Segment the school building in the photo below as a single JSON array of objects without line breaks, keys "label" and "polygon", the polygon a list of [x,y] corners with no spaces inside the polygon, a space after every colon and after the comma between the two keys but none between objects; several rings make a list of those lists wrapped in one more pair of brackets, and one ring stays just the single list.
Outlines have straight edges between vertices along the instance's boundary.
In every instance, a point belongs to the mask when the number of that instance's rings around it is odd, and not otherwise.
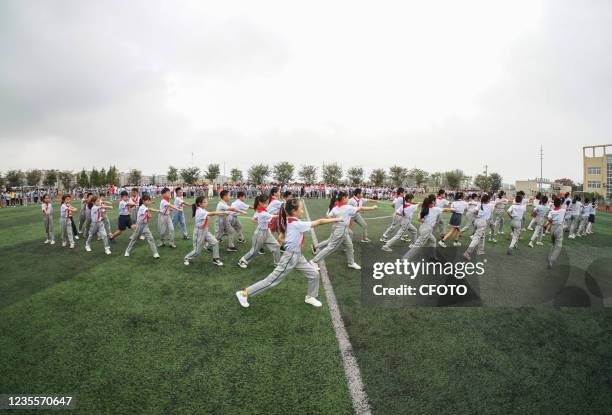
[{"label": "school building", "polygon": [[583,147],[583,191],[596,193],[608,199],[612,199],[612,144],[605,145],[587,146]]},{"label": "school building", "polygon": [[567,186],[560,183],[553,182],[545,179],[540,183],[540,181],[536,179],[531,180],[517,180],[515,183],[515,188],[516,192],[521,191],[525,192],[525,196],[532,197],[536,195],[539,191],[548,195],[559,194],[559,193],[564,194],[568,192],[571,193],[572,189],[571,186]]}]

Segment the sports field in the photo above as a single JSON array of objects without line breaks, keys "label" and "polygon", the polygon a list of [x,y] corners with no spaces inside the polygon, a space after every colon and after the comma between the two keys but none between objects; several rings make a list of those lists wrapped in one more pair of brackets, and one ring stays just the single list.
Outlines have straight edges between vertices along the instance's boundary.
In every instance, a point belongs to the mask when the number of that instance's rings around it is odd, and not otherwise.
[{"label": "sports field", "polygon": [[[74,250],[45,244],[39,206],[0,210],[0,256],[2,263],[0,287],[0,393],[54,394],[70,393],[77,397],[78,413],[321,413],[340,414],[353,412],[342,362],[327,306],[318,310],[303,303],[307,282],[296,273],[276,288],[252,301],[249,309],[240,308],[233,293],[271,272],[271,254],[257,257],[245,271],[235,263],[249,246],[252,223],[243,218],[248,241],[237,253],[220,252],[224,267],[213,266],[206,251],[186,268],[181,259],[191,249],[191,241],[177,240],[178,249],[160,248],[161,259],[153,260],[144,241],[140,241],[129,259],[122,256],[129,237],[124,233],[111,247],[113,255],[105,256],[101,242],[94,242],[91,253],[85,252],[82,239]],[[607,413],[612,407],[612,311],[604,306],[606,298],[590,308],[379,308],[360,305],[360,272],[347,269],[343,253],[336,253],[327,259],[327,267],[374,413]],[[592,237],[565,242],[571,267],[567,282],[577,286],[589,285],[584,271],[601,252],[612,252],[612,215],[599,213]],[[486,247],[491,256],[499,260],[499,272],[507,278],[545,266],[545,247],[529,249],[524,239],[519,255],[505,257],[506,241]],[[366,213],[374,245],[388,223],[392,208],[383,205],[379,210]],[[324,216],[328,201],[307,200],[311,218]],[[599,280],[600,297],[608,297],[612,287]],[[361,230],[355,227],[356,258],[359,262]],[[329,227],[316,228],[319,240],[328,234]],[[116,226],[116,211],[111,211],[111,225]],[[150,227],[157,237],[155,219]]]}]

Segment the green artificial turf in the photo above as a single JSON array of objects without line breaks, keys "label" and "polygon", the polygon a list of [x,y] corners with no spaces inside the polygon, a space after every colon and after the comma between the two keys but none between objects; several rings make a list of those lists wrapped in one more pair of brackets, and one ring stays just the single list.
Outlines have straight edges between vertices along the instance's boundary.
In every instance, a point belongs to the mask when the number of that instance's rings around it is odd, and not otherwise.
[{"label": "green artificial turf", "polygon": [[[160,248],[161,259],[153,260],[145,241],[139,241],[129,258],[123,257],[129,234],[124,234],[111,246],[112,256],[105,256],[101,241],[93,242],[91,254],[85,251],[83,240],[78,241],[74,251],[60,246],[57,216],[59,205],[55,204],[56,246],[45,245],[39,206],[0,209],[0,256],[2,264],[0,283],[0,393],[43,394],[70,393],[76,395],[77,413],[96,414],[186,414],[259,413],[263,414],[312,413],[352,413],[340,355],[327,308],[316,309],[303,303],[307,283],[296,271],[275,289],[254,299],[250,309],[241,309],[233,293],[265,276],[273,269],[271,255],[257,256],[247,270],[240,269],[235,263],[249,247],[253,225],[248,218],[242,220],[249,244],[239,245],[240,253],[220,252],[225,267],[212,265],[210,253],[205,251],[186,268],[181,259],[191,248],[191,240],[177,239],[178,249]],[[116,211],[111,211],[111,225],[116,229]],[[150,227],[158,240],[155,219]],[[188,213],[188,228],[191,235],[192,219]]]}]

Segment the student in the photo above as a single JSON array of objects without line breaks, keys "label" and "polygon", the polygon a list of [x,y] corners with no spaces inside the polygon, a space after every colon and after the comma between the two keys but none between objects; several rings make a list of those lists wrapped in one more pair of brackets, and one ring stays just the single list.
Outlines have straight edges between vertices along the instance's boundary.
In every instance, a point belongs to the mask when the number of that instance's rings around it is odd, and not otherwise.
[{"label": "student", "polygon": [[[280,193],[278,187],[273,187],[270,191],[267,210],[270,214],[274,216],[271,220],[269,226],[272,233],[278,233],[278,221],[279,213],[283,203],[279,198]],[[292,194],[289,192],[289,196]]]},{"label": "student", "polygon": [[85,244],[85,249],[87,252],[91,252],[91,241],[94,235],[98,235],[103,241],[106,255],[111,255],[108,237],[104,223],[103,212],[108,208],[112,209],[112,206],[104,206],[101,198],[99,197],[92,196],[89,207],[91,216],[91,222],[89,234]]},{"label": "student", "polygon": [[148,207],[151,203],[151,197],[147,194],[142,197],[142,203],[138,209],[138,212],[135,231],[131,234],[130,240],[125,252],[124,256],[128,258],[137,240],[142,236],[147,240],[150,249],[156,259],[160,257],[158,253],[154,238],[149,228],[149,222],[151,217],[149,212],[160,212],[154,208]]},{"label": "student", "polygon": [[539,206],[540,203],[544,195],[543,196],[541,192],[538,192],[535,197],[536,202],[533,203],[534,207],[531,214],[532,219],[527,228],[527,230],[531,231],[535,231],[533,227],[536,223],[537,211],[534,206]]},{"label": "student", "polygon": [[175,189],[175,194],[174,205],[176,208],[172,213],[172,223],[175,230],[178,226],[180,229],[184,240],[188,240],[188,232],[187,230],[184,212],[184,206],[192,206],[192,204],[184,201],[185,194],[180,186]]},{"label": "student", "polygon": [[343,221],[339,221],[332,226],[332,231],[330,237],[316,245],[312,245],[312,250],[315,255],[312,261],[313,265],[318,269],[318,263],[338,248],[342,246],[345,252],[347,260],[347,267],[358,270],[362,268],[354,261],[354,251],[349,226],[356,213],[363,211],[377,210],[377,206],[368,207],[364,206],[358,207],[348,205],[348,194],[341,190],[331,201],[329,208],[328,217],[332,218],[341,217]]},{"label": "student", "polygon": [[79,227],[81,235],[85,238],[87,238],[89,234],[91,221],[91,201],[93,194],[88,192],[83,200],[81,207],[81,215],[85,215],[84,221],[82,224],[81,221]]},{"label": "student", "polygon": [[424,200],[421,205],[421,210],[419,216],[419,220],[420,224],[416,241],[412,244],[410,248],[403,257],[404,260],[410,261],[419,253],[421,248],[436,248],[436,239],[434,235],[434,228],[437,223],[439,218],[444,211],[450,211],[450,209],[443,209],[435,205],[438,200],[434,194],[429,194]]},{"label": "student", "polygon": [[87,219],[88,215],[87,211],[87,206],[92,195],[92,193],[87,193],[83,195],[83,199],[81,201],[81,207],[80,211],[79,220],[78,233],[86,237],[88,235],[84,233],[85,229],[83,227]]},{"label": "student", "polygon": [[554,208],[548,212],[547,217],[548,221],[552,226],[551,232],[552,234],[552,241],[553,245],[551,247],[548,258],[548,268],[551,269],[561,252],[564,233],[563,230],[563,226],[565,219],[566,209],[561,207],[562,205],[562,200],[559,198],[554,198]]},{"label": "student", "polygon": [[468,208],[468,202],[463,200],[463,192],[456,192],[455,199],[451,204],[450,209],[452,213],[449,224],[450,225],[450,229],[444,237],[437,243],[442,247],[447,247],[446,241],[451,239],[454,235],[455,239],[452,246],[456,247],[461,246],[460,238],[461,234],[460,230],[461,226],[462,218]]},{"label": "student", "polygon": [[[230,225],[234,231],[238,234],[237,242],[245,244],[246,240],[244,235],[242,226],[239,220],[240,213],[236,211],[232,211],[230,215]],[[232,201],[231,207],[237,209],[241,211],[246,211],[251,207],[245,203],[246,195],[244,191],[239,191],[237,194],[237,198],[233,203]]]},{"label": "student", "polygon": [[[136,186],[131,189],[130,200],[133,207],[130,211],[131,217],[131,223],[135,225],[137,223],[139,208],[142,203],[142,201],[139,195],[139,190]],[[140,238],[142,240],[146,239],[143,234]]]},{"label": "student", "polygon": [[53,216],[52,218],[53,208],[50,202],[50,198],[48,194],[45,194],[42,199],[41,207],[44,227],[45,231],[46,238],[43,244],[48,244],[55,245],[55,240],[53,224]]},{"label": "student", "polygon": [[568,239],[576,239],[576,232],[578,228],[580,220],[580,214],[582,210],[582,205],[580,196],[575,196],[572,203],[571,208],[572,217],[571,221],[569,234]]},{"label": "student", "polygon": [[591,206],[592,208],[591,202],[589,198],[585,198],[584,203],[582,209],[580,213],[580,221],[577,232],[576,236],[581,237],[586,235],[585,233],[589,217],[591,213]]},{"label": "student", "polygon": [[385,231],[379,241],[385,243],[388,241],[389,235],[396,231],[397,228],[401,226],[402,217],[396,213],[401,210],[403,206],[404,202],[404,188],[399,187],[396,194],[393,199],[392,203],[393,209],[393,214],[391,223]]},{"label": "student", "polygon": [[504,215],[508,201],[503,190],[501,190],[498,192],[496,204],[490,222],[490,235],[489,242],[497,243],[497,234],[503,234],[504,220]]},{"label": "student", "polygon": [[464,227],[460,229],[460,234],[465,233],[468,229],[472,229],[472,235],[475,231],[475,227],[474,223],[475,219],[473,211],[478,205],[479,201],[479,197],[476,193],[472,193],[468,198],[467,204],[467,208],[465,216],[466,220],[466,223]]},{"label": "student", "polygon": [[518,243],[520,235],[522,229],[522,225],[527,207],[527,205],[523,204],[523,195],[519,192],[516,196],[513,204],[507,209],[507,213],[510,218],[511,238],[511,242],[507,252],[508,255],[512,255],[514,249],[518,249]]},{"label": "student", "polygon": [[221,215],[217,215],[216,228],[216,233],[215,238],[220,244],[224,235],[228,237],[228,245],[227,252],[236,252],[238,251],[234,244],[233,229],[230,223],[228,216],[231,213],[237,213],[239,214],[247,212],[230,206],[229,204],[230,198],[229,190],[222,190],[219,194],[219,200],[215,211],[226,212],[228,213]]},{"label": "student", "polygon": [[132,223],[132,218],[129,210],[135,208],[135,203],[130,199],[127,191],[123,190],[120,194],[120,199],[118,209],[119,216],[118,217],[118,229],[112,234],[108,237],[111,241],[121,234],[128,228],[135,229],[135,223]]},{"label": "student", "polygon": [[177,210],[176,206],[170,203],[170,188],[164,187],[161,192],[160,208],[158,211],[158,229],[160,236],[160,247],[166,246],[166,242],[170,248],[176,248],[174,237],[175,234],[173,224],[170,215],[170,210]]},{"label": "student", "polygon": [[563,203],[565,207],[565,212],[566,210],[564,221],[564,231],[569,231],[571,227],[572,218],[571,203],[572,203],[571,199],[565,199]]},{"label": "student", "polygon": [[[111,232],[110,221],[107,215],[107,209],[113,209],[112,202],[105,202],[106,194],[102,192],[101,194],[100,192],[99,198],[101,202],[101,206],[102,222],[106,231],[106,235],[111,235]],[[100,236],[97,238],[100,239]]]},{"label": "student", "polygon": [[62,197],[62,203],[60,209],[60,226],[61,232],[62,246],[65,247],[69,244],[70,248],[73,249],[75,245],[74,244],[73,233],[70,219],[72,218],[72,213],[77,211],[77,209],[71,206],[71,196],[68,194],[64,194]]},{"label": "student", "polygon": [[[219,254],[219,245],[217,239],[208,231],[208,218],[214,216],[222,217],[227,216],[230,212],[229,210],[208,212],[206,209],[208,205],[208,200],[203,196],[197,196],[195,203],[196,208],[193,235],[193,249],[184,258],[184,265],[188,266],[192,260],[200,254],[206,242],[210,248],[211,247],[213,254],[212,263],[218,266],[222,266],[223,264],[220,259]],[[227,192],[225,190],[220,193]]]},{"label": "student", "polygon": [[269,198],[264,195],[260,195],[255,198],[254,209],[256,211],[254,219],[257,223],[256,229],[253,235],[251,249],[238,261],[238,265],[243,269],[248,267],[249,262],[265,245],[272,253],[275,266],[277,265],[280,258],[280,246],[276,239],[273,236],[269,228],[270,220],[277,215],[273,215],[267,210]]},{"label": "student", "polygon": [[318,226],[329,223],[339,222],[344,220],[340,217],[321,219],[309,222],[300,221],[304,214],[303,202],[298,199],[293,198],[286,201],[285,208],[287,219],[284,225],[285,233],[279,237],[284,243],[286,249],[274,270],[264,279],[242,290],[236,292],[236,296],[240,305],[245,308],[249,306],[249,298],[260,294],[268,289],[277,285],[294,269],[300,271],[308,280],[308,292],[305,298],[305,303],[319,308],[323,304],[317,299],[319,287],[319,272],[312,264],[305,259],[301,252],[305,233]]},{"label": "student", "polygon": [[462,256],[469,261],[474,250],[478,247],[477,255],[484,255],[485,253],[486,228],[497,202],[492,202],[489,194],[484,194],[481,198],[478,208],[473,211],[476,219],[475,220],[476,231],[469,246]]},{"label": "student", "polygon": [[528,245],[532,248],[534,247],[534,243],[540,246],[544,245],[542,241],[544,234],[544,228],[546,221],[547,216],[550,209],[548,202],[548,196],[541,196],[538,206],[534,206],[536,228]]},{"label": "student", "polygon": [[383,245],[382,250],[388,252],[392,252],[392,247],[399,239],[403,240],[407,235],[413,243],[416,241],[417,233],[416,227],[412,224],[413,216],[419,205],[412,203],[414,195],[412,194],[406,194],[404,198],[404,203],[401,209],[402,223],[399,230],[396,235]]},{"label": "student", "polygon": [[597,205],[595,201],[595,199],[593,199],[592,203],[591,203],[587,226],[585,232],[586,235],[589,235],[593,233],[592,231],[592,227],[595,222],[596,213],[597,209]]},{"label": "student", "polygon": [[[444,189],[439,189],[436,201],[436,206],[441,209],[446,209],[450,202],[446,198]],[[434,234],[439,235],[441,240],[445,235],[445,228],[443,220],[440,214],[434,228]]]},{"label": "student", "polygon": [[[362,189],[356,188],[353,192],[353,197],[349,199],[348,204],[357,208],[358,208],[366,204],[369,200],[362,197]],[[363,243],[367,243],[371,241],[368,237],[368,230],[367,223],[360,213],[357,213],[354,218],[354,222],[358,224],[363,230],[361,241]]]}]

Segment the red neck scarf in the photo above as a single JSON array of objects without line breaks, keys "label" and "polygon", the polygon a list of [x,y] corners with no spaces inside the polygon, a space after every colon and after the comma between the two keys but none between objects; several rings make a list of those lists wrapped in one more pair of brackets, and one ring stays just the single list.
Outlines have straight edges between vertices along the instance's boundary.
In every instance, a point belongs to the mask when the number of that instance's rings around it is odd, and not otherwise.
[{"label": "red neck scarf", "polygon": [[260,213],[264,211],[268,211],[267,210],[266,208],[262,208],[258,207],[257,210],[258,213]]},{"label": "red neck scarf", "polygon": [[336,202],[335,205],[335,207],[341,207],[347,204],[345,203],[347,202]]}]

